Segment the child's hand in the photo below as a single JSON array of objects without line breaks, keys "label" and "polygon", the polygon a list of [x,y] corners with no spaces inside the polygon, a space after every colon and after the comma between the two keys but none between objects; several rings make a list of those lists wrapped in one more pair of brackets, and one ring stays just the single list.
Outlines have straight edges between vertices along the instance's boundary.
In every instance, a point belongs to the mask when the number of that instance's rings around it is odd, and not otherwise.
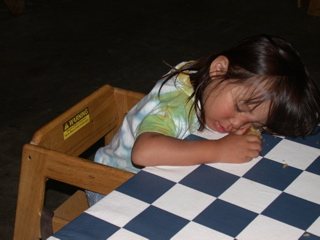
[{"label": "child's hand", "polygon": [[261,141],[257,136],[253,135],[240,135],[230,134],[217,141],[219,152],[218,158],[217,160],[221,162],[234,163],[240,163],[247,162],[259,156],[259,152],[262,150]]}]

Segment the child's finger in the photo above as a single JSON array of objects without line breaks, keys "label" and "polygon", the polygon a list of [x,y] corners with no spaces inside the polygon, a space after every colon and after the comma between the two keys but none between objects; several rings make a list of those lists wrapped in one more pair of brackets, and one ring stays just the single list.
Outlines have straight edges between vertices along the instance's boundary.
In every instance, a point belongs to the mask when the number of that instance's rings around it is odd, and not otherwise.
[{"label": "child's finger", "polygon": [[261,144],[262,143],[260,138],[258,136],[254,135],[246,135],[247,141],[252,142],[257,142]]}]

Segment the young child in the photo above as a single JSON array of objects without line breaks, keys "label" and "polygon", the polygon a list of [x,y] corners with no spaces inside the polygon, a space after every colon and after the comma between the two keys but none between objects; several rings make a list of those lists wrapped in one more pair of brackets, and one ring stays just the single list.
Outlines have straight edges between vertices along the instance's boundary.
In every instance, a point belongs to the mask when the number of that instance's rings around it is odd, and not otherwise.
[{"label": "young child", "polygon": [[[111,144],[98,150],[95,158],[96,162],[104,164],[136,173],[144,166],[169,165],[188,165],[217,162],[240,163],[246,162],[258,156],[261,149],[261,140],[256,135],[243,135],[250,126],[257,128],[264,132],[292,137],[305,136],[312,132],[320,121],[320,91],[314,81],[310,78],[300,57],[291,44],[285,40],[278,37],[267,35],[258,35],[243,40],[224,51],[194,61],[184,62],[176,66],[157,83],[150,93],[135,106],[127,115],[120,130],[113,139]],[[187,141],[183,139],[197,130],[201,131],[207,128],[222,133],[230,133],[219,140]],[[99,200],[104,196],[91,192],[87,192],[90,206]]]}]

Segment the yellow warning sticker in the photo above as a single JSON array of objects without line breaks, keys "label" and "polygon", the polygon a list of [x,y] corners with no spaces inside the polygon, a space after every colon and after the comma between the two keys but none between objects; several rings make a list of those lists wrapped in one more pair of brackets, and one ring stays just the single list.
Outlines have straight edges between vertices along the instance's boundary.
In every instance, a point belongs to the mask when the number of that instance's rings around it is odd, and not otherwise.
[{"label": "yellow warning sticker", "polygon": [[89,108],[86,108],[80,112],[63,124],[63,130],[64,140],[65,140],[81,129],[83,127],[90,122]]}]

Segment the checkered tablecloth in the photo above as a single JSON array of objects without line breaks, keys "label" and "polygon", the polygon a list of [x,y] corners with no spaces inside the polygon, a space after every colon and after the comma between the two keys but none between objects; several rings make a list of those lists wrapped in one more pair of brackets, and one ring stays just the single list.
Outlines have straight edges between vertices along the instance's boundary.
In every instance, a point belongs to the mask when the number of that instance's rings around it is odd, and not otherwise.
[{"label": "checkered tablecloth", "polygon": [[226,164],[220,163],[181,167],[147,167],[85,212],[53,236],[50,240],[59,239],[64,240],[75,239],[79,240],[124,239],[198,239],[229,240],[233,239],[244,240],[271,240],[320,239],[320,134],[304,138],[292,139],[263,135],[263,147],[262,156],[244,164]]}]

